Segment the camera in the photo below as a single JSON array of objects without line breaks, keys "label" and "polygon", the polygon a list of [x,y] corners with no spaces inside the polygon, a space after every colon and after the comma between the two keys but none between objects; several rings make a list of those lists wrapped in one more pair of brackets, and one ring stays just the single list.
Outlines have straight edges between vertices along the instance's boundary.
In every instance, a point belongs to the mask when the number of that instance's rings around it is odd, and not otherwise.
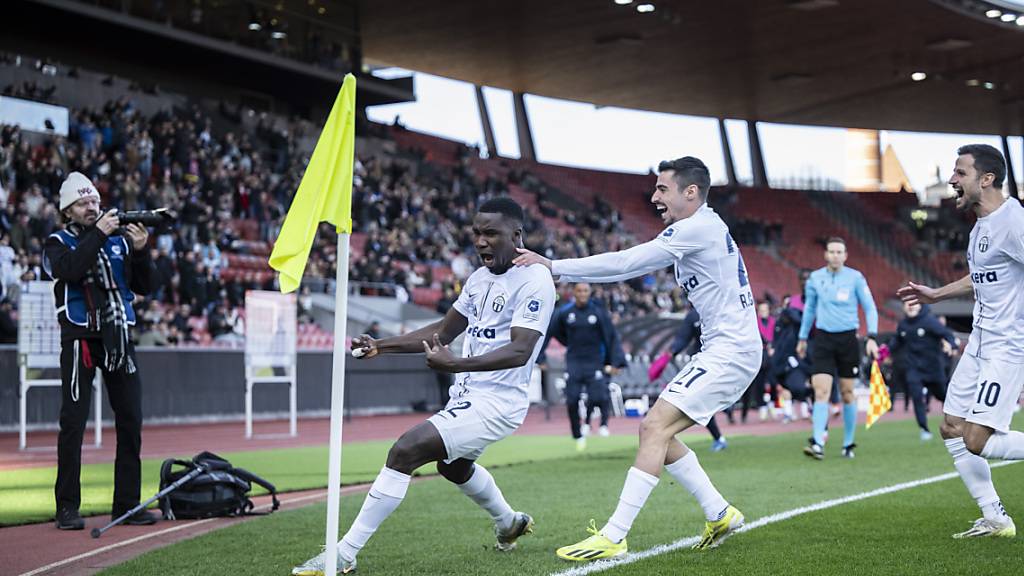
[{"label": "camera", "polygon": [[142,210],[118,212],[116,215],[118,219],[119,227],[114,233],[119,235],[123,230],[123,228],[130,224],[140,224],[147,227],[159,228],[163,226],[171,224],[175,219],[175,215],[166,208],[160,208],[153,210]]},{"label": "camera", "polygon": [[120,226],[123,227],[133,223],[142,225],[148,227],[156,227],[173,222],[174,218],[167,208],[160,208],[153,210],[142,210],[118,212],[117,216]]}]

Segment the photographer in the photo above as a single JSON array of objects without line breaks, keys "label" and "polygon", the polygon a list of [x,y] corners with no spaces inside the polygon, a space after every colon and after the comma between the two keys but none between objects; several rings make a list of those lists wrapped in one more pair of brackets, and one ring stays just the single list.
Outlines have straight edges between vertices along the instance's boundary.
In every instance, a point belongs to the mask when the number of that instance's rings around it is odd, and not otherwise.
[{"label": "photographer", "polygon": [[[152,289],[153,266],[146,249],[148,233],[144,226],[134,223],[121,228],[116,211],[100,212],[100,194],[88,178],[73,171],[60,187],[59,207],[66,227],[45,239],[44,268],[55,280],[54,289],[62,343],[60,360],[62,387],[57,479],[55,484],[56,526],[63,530],[81,530],[85,525],[79,513],[80,499],[81,446],[91,401],[92,383],[96,369],[102,370],[110,404],[114,411],[117,440],[112,517],[118,517],[139,504],[141,485],[141,383],[128,329],[136,323],[132,306],[133,292],[146,295]],[[144,525],[156,523],[156,516],[143,509],[128,519],[125,524]]]}]

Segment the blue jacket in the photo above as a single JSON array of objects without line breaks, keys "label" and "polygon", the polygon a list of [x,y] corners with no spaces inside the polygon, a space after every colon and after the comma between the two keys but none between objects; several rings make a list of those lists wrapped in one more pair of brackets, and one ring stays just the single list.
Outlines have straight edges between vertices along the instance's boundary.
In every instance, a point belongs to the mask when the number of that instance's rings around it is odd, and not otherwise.
[{"label": "blue jacket", "polygon": [[567,370],[571,373],[586,373],[601,369],[606,365],[622,367],[626,364],[619,339],[608,313],[600,303],[591,298],[583,308],[578,308],[574,300],[558,308],[553,315],[537,363],[544,362],[546,349],[550,339],[554,338],[566,346],[566,358]]},{"label": "blue jacket", "polygon": [[826,266],[813,272],[805,285],[805,308],[799,334],[799,339],[807,339],[812,325],[816,325],[818,329],[834,333],[859,329],[858,304],[864,309],[868,333],[874,335],[878,329],[878,312],[863,274],[854,269],[845,266],[835,273],[830,272]]},{"label": "blue jacket", "polygon": [[942,350],[941,341],[945,340],[956,347],[955,335],[931,313],[928,306],[924,305],[918,315],[912,318],[906,317],[899,322],[896,332],[889,341],[890,350],[906,370],[908,377],[915,376],[925,380],[938,381],[945,380],[945,356]]},{"label": "blue jacket", "polygon": [[134,293],[148,294],[152,289],[153,265],[146,250],[135,251],[126,237],[117,235],[108,237],[94,227],[81,230],[74,226],[51,234],[46,240],[43,258],[43,268],[54,280],[55,301],[62,339],[99,338],[100,333],[95,323],[89,323],[89,314],[95,312],[95,306],[88,302],[84,281],[90,271],[94,268],[100,249],[105,252],[111,263],[113,275],[125,308],[128,325],[134,325],[136,320],[133,307]]}]

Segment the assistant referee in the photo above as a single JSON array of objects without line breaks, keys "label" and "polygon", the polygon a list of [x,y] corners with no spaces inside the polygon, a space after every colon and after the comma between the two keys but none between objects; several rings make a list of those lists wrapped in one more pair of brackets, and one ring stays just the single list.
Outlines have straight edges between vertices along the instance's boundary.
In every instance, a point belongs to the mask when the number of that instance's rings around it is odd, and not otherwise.
[{"label": "assistant referee", "polygon": [[828,416],[829,398],[832,388],[834,375],[838,375],[843,403],[844,437],[842,455],[847,458],[854,458],[854,434],[856,425],[857,409],[854,396],[854,389],[860,366],[860,353],[857,332],[859,328],[858,305],[864,310],[868,332],[865,352],[873,359],[877,356],[878,313],[866,280],[861,272],[843,265],[848,257],[845,241],[837,236],[827,239],[825,255],[826,266],[814,271],[806,283],[805,292],[805,308],[799,333],[798,355],[803,356],[807,349],[807,339],[816,320],[816,330],[812,355],[812,386],[814,390],[814,401],[812,415],[813,435],[803,452],[811,457],[820,461],[824,456],[824,438]]}]

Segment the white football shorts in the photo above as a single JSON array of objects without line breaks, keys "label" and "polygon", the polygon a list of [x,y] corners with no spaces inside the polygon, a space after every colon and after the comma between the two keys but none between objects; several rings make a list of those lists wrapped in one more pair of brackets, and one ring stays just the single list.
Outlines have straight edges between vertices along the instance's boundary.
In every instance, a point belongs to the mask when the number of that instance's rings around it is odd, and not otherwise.
[{"label": "white football shorts", "polygon": [[943,409],[946,414],[962,418],[970,422],[986,426],[1000,432],[1007,433],[1024,384],[1024,365],[1012,363],[1005,360],[985,360],[965,352],[961,358],[950,380]]},{"label": "white football shorts", "polygon": [[470,389],[459,396],[453,396],[445,407],[428,419],[439,432],[444,442],[448,457],[446,463],[462,458],[473,460],[478,459],[489,445],[511,435],[524,422],[529,406],[528,401],[510,400],[509,396],[502,396]]},{"label": "white football shorts", "polygon": [[705,426],[715,414],[729,407],[737,401],[749,386],[759,370],[762,362],[762,351],[750,352],[702,352],[693,356],[690,361],[669,383],[661,393],[660,397],[673,405],[694,421]]}]

